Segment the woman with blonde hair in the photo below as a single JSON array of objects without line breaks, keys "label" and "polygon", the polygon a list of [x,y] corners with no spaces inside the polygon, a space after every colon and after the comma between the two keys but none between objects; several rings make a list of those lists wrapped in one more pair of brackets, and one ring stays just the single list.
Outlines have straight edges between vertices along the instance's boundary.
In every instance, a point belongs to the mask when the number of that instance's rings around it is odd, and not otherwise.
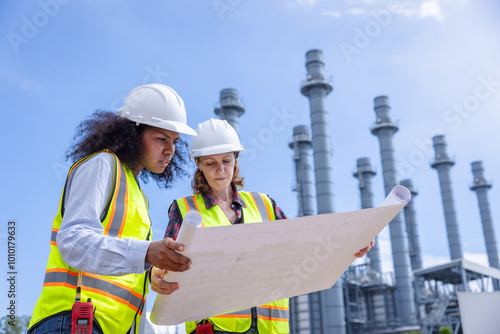
[{"label": "woman with blonde hair", "polygon": [[[192,184],[194,195],[175,200],[169,209],[169,223],[165,236],[175,240],[180,229],[185,214],[190,210],[196,210],[202,215],[204,227],[214,226],[255,223],[259,222],[286,219],[285,215],[272,198],[262,193],[243,191],[243,178],[239,175],[238,158],[240,152],[244,150],[236,132],[226,121],[211,119],[198,125],[196,130],[197,136],[192,139],[190,158],[194,158],[197,167]],[[186,332],[190,334],[195,333],[198,326],[205,326],[209,323],[213,333],[265,333],[276,334],[289,333],[289,304],[288,299],[282,299],[274,302],[229,314],[220,315],[198,321],[186,322]],[[152,288],[155,289],[156,281],[160,283],[163,273],[159,270],[155,270],[152,281]],[[360,258],[371,248],[369,246],[355,255]]]}]

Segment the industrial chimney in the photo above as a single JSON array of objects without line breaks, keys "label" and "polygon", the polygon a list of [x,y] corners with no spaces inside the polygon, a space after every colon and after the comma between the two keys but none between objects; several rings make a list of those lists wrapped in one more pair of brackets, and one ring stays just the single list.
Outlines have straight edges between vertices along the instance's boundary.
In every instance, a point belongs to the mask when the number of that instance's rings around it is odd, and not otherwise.
[{"label": "industrial chimney", "polygon": [[454,161],[449,157],[446,151],[446,146],[447,146],[444,135],[437,135],[432,138],[435,152],[435,158],[431,165],[432,168],[437,169],[440,185],[442,201],[444,212],[451,260],[463,258],[462,249],[456,214],[454,196],[453,198],[452,184],[450,174],[450,168],[454,165]]},{"label": "industrial chimney", "polygon": [[229,88],[221,90],[220,95],[219,106],[215,108],[214,112],[222,119],[227,121],[236,131],[238,134],[239,130],[239,117],[243,114],[245,110],[238,96],[238,90]]},{"label": "industrial chimney", "polygon": [[[334,213],[334,208],[333,203],[334,197],[333,192],[332,159],[326,103],[326,97],[332,90],[332,84],[326,79],[324,71],[324,60],[321,50],[311,50],[306,53],[306,59],[307,77],[301,88],[301,93],[309,98],[310,106],[310,113],[312,129],[312,142],[314,158],[316,189],[317,210],[319,214]],[[341,278],[331,289],[320,291],[320,305],[322,324],[321,334],[335,333],[346,334],[344,303]],[[311,309],[314,310],[316,307],[312,305]]]},{"label": "industrial chimney", "polygon": [[[389,223],[392,250],[396,281],[396,302],[398,311],[398,315],[403,324],[412,324],[416,317],[416,313],[412,283],[412,277],[406,230],[401,213],[400,213]],[[379,141],[382,165],[385,193],[386,197],[392,189],[398,184],[392,137],[398,130],[398,126],[391,120],[390,109],[387,96],[379,96],[374,99],[374,108],[376,115],[376,122],[372,129],[372,134],[378,137]]]},{"label": "industrial chimney", "polygon": [[488,258],[490,266],[496,268],[500,269],[500,264],[493,222],[491,215],[490,206],[487,194],[487,191],[492,187],[491,183],[488,183],[484,177],[483,170],[482,161],[476,161],[471,163],[472,171],[474,179],[470,189],[475,192],[477,196],[480,213]]},{"label": "industrial chimney", "polygon": [[400,184],[406,187],[410,191],[412,200],[404,207],[404,212],[407,232],[408,236],[409,244],[410,257],[412,270],[420,269],[423,267],[421,250],[420,246],[418,229],[416,219],[416,214],[414,204],[414,199],[418,193],[414,188],[411,179],[405,179],[400,182]]},{"label": "industrial chimney", "polygon": [[290,148],[294,150],[294,157],[296,176],[296,186],[299,208],[298,217],[307,216],[315,214],[314,199],[314,177],[312,169],[312,162],[311,149],[312,145],[308,127],[303,125],[294,127],[293,132],[293,141],[289,145]]},{"label": "industrial chimney", "polygon": [[[295,189],[297,193],[298,203],[298,216],[307,216],[315,214],[314,191],[314,177],[312,169],[312,160],[311,151],[312,145],[308,127],[303,125],[293,127],[293,141],[288,145],[294,152],[294,157],[296,180],[296,185]],[[320,330],[322,325],[317,316],[315,317],[311,312],[309,305],[319,299],[320,292],[315,292],[291,298],[290,303],[290,311],[291,315],[290,328],[291,333],[301,334],[312,333],[312,328],[317,328],[317,332],[321,332]]]},{"label": "industrial chimney", "polygon": [[[369,158],[357,158],[357,170],[352,175],[359,180],[358,187],[359,185],[361,200],[361,205],[362,209],[374,207],[373,200],[372,179],[376,173],[372,168],[370,162]],[[382,273],[381,260],[378,240],[377,236],[375,245],[370,251],[367,255],[368,256],[371,270],[376,271],[374,272]]]}]

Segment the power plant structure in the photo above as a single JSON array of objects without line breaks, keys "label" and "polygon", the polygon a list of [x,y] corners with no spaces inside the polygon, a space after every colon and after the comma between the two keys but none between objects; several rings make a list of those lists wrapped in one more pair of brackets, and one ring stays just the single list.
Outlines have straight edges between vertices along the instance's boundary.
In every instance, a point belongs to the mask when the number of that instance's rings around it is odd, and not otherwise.
[{"label": "power plant structure", "polygon": [[[396,307],[400,312],[398,317],[402,325],[414,325],[416,318],[410,259],[408,244],[408,239],[402,215],[400,212],[389,224],[392,250],[396,282]],[[372,134],[378,137],[379,141],[384,184],[385,195],[388,195],[392,188],[398,185],[394,148],[392,138],[394,134],[398,131],[398,127],[391,117],[390,112],[390,108],[387,96],[379,96],[374,99],[374,110],[376,114],[376,121],[372,129]]]},{"label": "power plant structure", "polygon": [[[351,266],[332,288],[296,297],[290,299],[290,334],[330,334],[334,333],[351,334],[413,333],[436,334],[443,325],[449,327],[454,334],[461,333],[461,316],[457,295],[462,292],[489,292],[500,289],[500,263],[487,191],[493,186],[484,179],[482,161],[472,162],[473,183],[469,188],[477,194],[479,209],[489,261],[489,267],[464,259],[455,207],[450,169],[456,163],[448,156],[445,135],[437,135],[432,138],[435,155],[430,167],[437,170],[450,253],[450,261],[438,266],[424,267],[417,220],[417,210],[415,198],[418,193],[410,179],[399,181],[396,167],[393,137],[400,128],[391,116],[388,96],[377,96],[374,100],[375,121],[370,132],[378,138],[385,195],[396,185],[401,184],[410,190],[413,200],[389,224],[390,237],[394,268],[394,273],[383,273],[379,242],[368,254],[365,263]],[[321,50],[311,50],[306,53],[307,78],[301,84],[301,93],[309,99],[311,126],[300,125],[293,127],[293,138],[289,145],[293,152],[293,161],[295,169],[295,180],[293,188],[297,195],[297,216],[307,216],[334,212],[334,199],[331,150],[326,96],[333,91],[333,85],[325,76],[325,63]],[[374,207],[372,181],[376,173],[367,157],[357,159],[353,176],[358,179],[361,209]],[[235,89],[223,89],[220,96],[220,106],[215,109],[216,114],[225,119],[238,131],[240,116],[245,112]]]},{"label": "power plant structure", "polygon": [[[377,173],[372,169],[369,158],[365,157],[357,159],[357,171],[352,175],[360,181],[358,185],[360,190],[361,204],[362,209],[370,208],[374,208],[373,200],[372,179]],[[369,269],[377,273],[382,274],[382,267],[380,255],[379,244],[376,237],[376,242],[374,246],[367,255],[369,260]]]},{"label": "power plant structure", "polygon": [[[326,106],[326,97],[333,89],[331,82],[326,78],[324,70],[324,62],[322,52],[318,50],[311,50],[306,53],[306,61],[307,77],[301,88],[301,93],[309,98],[312,135],[312,142],[315,177],[317,209],[318,214],[334,213],[334,202],[332,166],[332,153],[330,145],[328,114]],[[320,291],[317,300],[309,300],[310,309],[319,309],[321,313],[321,333],[335,333],[346,334],[344,303],[342,291],[342,279],[339,279],[330,290]]]},{"label": "power plant structure", "polygon": [[463,254],[457,220],[450,173],[450,169],[454,165],[454,161],[449,156],[446,150],[447,145],[443,135],[437,135],[432,138],[435,152],[435,159],[431,166],[433,168],[437,170],[440,184],[441,194],[446,224],[451,260],[463,258]]},{"label": "power plant structure", "polygon": [[499,255],[495,235],[494,227],[490,209],[489,201],[487,196],[487,192],[493,185],[485,180],[484,175],[484,170],[482,165],[482,161],[476,161],[471,163],[473,178],[473,185],[469,188],[477,194],[478,203],[483,229],[487,253],[490,266],[495,268],[500,269]]},{"label": "power plant structure", "polygon": [[[293,141],[288,145],[294,152],[293,158],[295,165],[295,172],[297,176],[294,189],[297,193],[299,211],[297,216],[309,216],[315,214],[314,178],[312,157],[311,153],[312,147],[311,137],[308,126],[302,125],[293,127]],[[295,320],[290,322],[290,332],[295,333],[312,333],[314,328],[318,332],[322,327],[320,305],[320,292],[315,292],[305,295],[303,295],[292,298],[290,304],[290,316]]]},{"label": "power plant structure", "polygon": [[219,116],[221,119],[225,120],[239,133],[239,117],[243,114],[245,110],[243,105],[240,100],[237,89],[228,88],[220,91],[220,97],[218,105],[214,109],[215,114]]},{"label": "power plant structure", "polygon": [[415,199],[418,193],[413,186],[412,180],[408,179],[404,179],[406,180],[401,180],[400,184],[406,187],[410,191],[412,200],[405,206],[404,210],[404,214],[409,243],[409,247],[411,266],[412,270],[422,269],[423,264],[419,238],[418,227],[416,220]]}]

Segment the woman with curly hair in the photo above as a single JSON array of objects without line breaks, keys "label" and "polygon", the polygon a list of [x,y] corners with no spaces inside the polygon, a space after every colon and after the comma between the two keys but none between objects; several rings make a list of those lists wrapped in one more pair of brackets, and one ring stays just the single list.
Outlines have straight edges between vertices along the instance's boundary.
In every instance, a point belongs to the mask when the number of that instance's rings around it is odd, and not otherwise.
[{"label": "woman with curly hair", "polygon": [[[52,227],[51,248],[42,292],[31,318],[29,333],[71,333],[72,327],[88,325],[93,333],[137,333],[147,293],[150,268],[154,266],[167,271],[184,271],[190,268],[191,261],[175,251],[183,251],[184,247],[170,238],[153,242],[147,200],[140,188],[140,181],[152,178],[160,185],[168,189],[175,178],[184,174],[186,144],[180,140],[179,133],[195,135],[195,131],[186,125],[186,113],[182,99],[170,87],[158,84],[136,87],[127,96],[123,106],[117,113],[97,111],[78,126],[74,144],[68,152],[67,157],[75,161],[69,172],[61,198],[58,212]],[[74,305],[90,305],[94,318],[76,317]],[[177,283],[156,282],[162,294],[169,294],[179,288]]]}]

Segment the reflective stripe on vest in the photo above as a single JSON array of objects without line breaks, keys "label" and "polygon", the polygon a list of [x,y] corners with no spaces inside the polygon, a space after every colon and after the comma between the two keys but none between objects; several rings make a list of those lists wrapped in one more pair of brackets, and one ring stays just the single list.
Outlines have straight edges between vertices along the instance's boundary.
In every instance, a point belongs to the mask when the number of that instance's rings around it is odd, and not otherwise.
[{"label": "reflective stripe on vest", "polygon": [[[118,194],[116,194],[116,182],[113,186],[111,198],[106,207],[101,215],[101,222],[104,221],[112,203],[111,212],[111,224],[106,224],[104,234],[116,237],[120,237],[126,217],[126,209],[125,204],[127,200],[127,191],[125,170],[123,168],[120,163],[120,168],[115,168],[116,178],[119,183]],[[56,245],[57,228],[53,228],[51,236],[51,244]],[[114,196],[117,200],[112,201]]]},{"label": "reflective stripe on vest", "polygon": [[[144,300],[141,295],[135,292],[129,288],[121,284],[105,279],[101,276],[94,275],[89,273],[82,272],[82,276],[81,289],[91,291],[102,294],[117,301],[125,304],[136,312]],[[61,268],[48,270],[45,275],[44,286],[67,286],[76,289],[78,278],[78,273]]]},{"label": "reflective stripe on vest", "polygon": [[[284,321],[289,322],[289,307],[283,307],[265,304],[257,307],[257,317],[260,319],[272,321]],[[245,310],[239,311],[225,314],[212,317],[213,318],[251,318],[251,309],[247,309]]]},{"label": "reflective stripe on vest", "polygon": [[[257,320],[258,332],[262,334],[280,334],[289,333],[289,316],[288,299],[283,299],[278,301],[258,306],[257,308]],[[272,203],[268,196],[260,193],[239,191],[239,195],[246,206],[242,208],[243,214],[243,220],[245,224],[276,220]],[[203,226],[206,227],[224,225],[230,225],[231,223],[219,207],[216,205],[207,210],[201,193],[176,200],[182,217],[190,210],[195,210],[201,213],[203,217]],[[229,332],[244,332],[250,329],[251,325],[251,309],[248,309],[221,315],[215,316],[209,319],[214,325],[214,328]],[[196,322],[186,322],[186,329],[187,333],[193,332],[197,326]]]},{"label": "reflective stripe on vest", "polygon": [[257,309],[257,315],[259,319],[261,319],[273,321],[284,321],[288,322],[289,320],[289,309],[288,307],[265,304],[264,305],[260,305]]},{"label": "reflective stripe on vest", "polygon": [[[136,332],[138,331],[140,318],[145,300],[144,296],[148,293],[147,274],[131,274],[120,276],[101,276],[82,272],[82,300],[92,299],[95,309],[95,317],[105,333],[125,333],[130,329],[134,320]],[[111,195],[101,216],[104,234],[122,239],[129,238],[140,240],[151,240],[151,225],[147,209],[148,204],[131,171],[122,165],[116,156],[108,151],[104,151],[113,155],[114,159],[114,180],[111,191]],[[76,294],[76,288],[78,276],[78,270],[70,267],[63,261],[56,244],[57,233],[61,224],[64,211],[64,203],[67,185],[71,175],[80,165],[80,164],[96,154],[87,157],[75,163],[71,168],[61,197],[58,214],[55,218],[52,229],[50,242],[51,248],[42,293],[37,303],[30,323],[30,327],[48,317],[59,312],[71,310]]]},{"label": "reflective stripe on vest", "polygon": [[118,164],[120,168],[116,168],[116,185],[113,197],[117,198],[113,200],[108,210],[110,218],[109,218],[108,222],[103,224],[104,228],[104,234],[120,238],[125,225],[125,221],[127,213],[128,191],[126,176],[126,172],[121,164]]},{"label": "reflective stripe on vest", "polygon": [[56,238],[58,229],[56,228],[52,228],[51,237],[51,245],[56,245]]}]

